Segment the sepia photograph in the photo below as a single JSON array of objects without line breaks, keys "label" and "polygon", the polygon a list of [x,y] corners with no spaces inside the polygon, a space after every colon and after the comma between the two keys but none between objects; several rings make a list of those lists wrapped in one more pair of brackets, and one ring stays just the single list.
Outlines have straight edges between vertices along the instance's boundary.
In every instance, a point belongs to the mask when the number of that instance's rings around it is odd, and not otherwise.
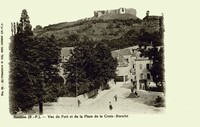
[{"label": "sepia photograph", "polygon": [[164,14],[156,15],[152,15],[150,10],[144,10],[145,14],[142,18],[137,17],[137,9],[121,7],[116,9],[104,10],[94,10],[92,17],[84,17],[75,21],[69,22],[60,22],[46,26],[36,25],[34,29],[31,24],[31,16],[28,12],[28,9],[23,9],[19,15],[19,21],[11,22],[10,64],[9,91],[10,113],[19,115],[26,114],[102,114],[109,113],[114,114],[118,113],[133,114],[137,113],[141,114],[146,113],[163,113],[165,110],[165,91],[164,68]]},{"label": "sepia photograph", "polygon": [[[198,46],[194,46],[191,42],[199,42],[193,39],[198,36],[198,29],[195,24],[199,19],[190,21],[194,16],[193,11],[198,4],[194,4],[193,7],[186,8],[189,2],[171,2],[155,0],[149,1],[143,0],[139,1],[135,0],[128,0],[124,1],[118,0],[87,0],[83,1],[77,0],[71,1],[67,0],[47,1],[32,0],[6,1],[2,0],[0,15],[1,68],[0,105],[0,120],[16,121],[7,123],[14,126],[16,122],[19,127],[18,119],[27,122],[40,124],[35,121],[39,120],[46,125],[58,125],[52,120],[62,120],[61,125],[70,122],[66,125],[72,126],[75,120],[77,125],[82,126],[95,125],[100,126],[99,122],[106,125],[124,126],[126,122],[128,126],[165,126],[172,124],[176,125],[182,121],[190,120],[186,123],[192,123],[189,117],[198,113],[198,108],[197,100],[198,86],[191,86],[199,83],[193,79],[198,79],[198,75],[193,72],[199,65],[195,51],[198,51]],[[83,125],[80,121],[87,122]],[[197,28],[193,32],[192,27]],[[190,62],[193,58],[196,62]],[[96,124],[93,120],[99,121]]]}]

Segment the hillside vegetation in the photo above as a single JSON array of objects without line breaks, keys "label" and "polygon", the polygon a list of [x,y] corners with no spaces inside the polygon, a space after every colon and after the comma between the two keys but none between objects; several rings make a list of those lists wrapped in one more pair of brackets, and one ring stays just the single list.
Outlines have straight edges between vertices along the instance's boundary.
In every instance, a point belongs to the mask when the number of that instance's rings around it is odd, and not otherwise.
[{"label": "hillside vegetation", "polygon": [[107,14],[97,18],[89,18],[76,21],[72,22],[65,22],[47,26],[39,30],[35,29],[35,34],[38,36],[50,36],[53,34],[60,43],[61,48],[62,47],[75,46],[79,43],[78,42],[82,41],[86,39],[92,40],[96,42],[103,41],[103,42],[108,44],[111,49],[125,48],[126,47],[136,45],[150,45],[152,41],[155,45],[162,45],[163,31],[162,31],[160,23],[155,22],[154,26],[153,27],[144,21],[130,14]]}]

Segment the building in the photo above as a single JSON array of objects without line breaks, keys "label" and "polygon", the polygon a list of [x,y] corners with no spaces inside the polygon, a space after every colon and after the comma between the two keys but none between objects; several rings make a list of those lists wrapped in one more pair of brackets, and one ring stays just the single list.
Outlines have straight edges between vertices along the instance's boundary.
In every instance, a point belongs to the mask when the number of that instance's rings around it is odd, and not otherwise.
[{"label": "building", "polygon": [[126,13],[131,14],[136,16],[136,10],[132,8],[122,8],[122,7],[118,9],[106,10],[102,10],[94,11],[94,17],[98,18],[99,17],[106,14],[125,14]]},{"label": "building", "polygon": [[[158,32],[161,30],[159,29],[163,29],[164,31],[164,26],[163,22],[164,18],[163,15],[159,16],[155,15],[149,15],[149,13],[151,12],[147,11],[146,16],[143,18],[142,23],[143,29],[147,32],[152,33],[156,31]],[[144,29],[147,28],[149,29]]]},{"label": "building", "polygon": [[129,83],[130,83],[135,76],[134,77],[134,72],[133,68],[134,60],[133,58],[136,56],[132,53],[131,49],[126,48],[128,49],[123,49],[112,51],[112,55],[115,59],[116,57],[118,62],[117,71],[117,77],[115,78],[115,82],[123,82],[124,84]]},{"label": "building", "polygon": [[[145,90],[149,88],[150,81],[151,83],[152,81],[152,77],[149,71],[150,68],[152,64],[152,61],[148,59],[150,58],[144,57],[140,57],[140,55],[139,46],[135,46],[126,48],[123,49],[115,50],[111,52],[112,56],[117,59],[118,63],[117,70],[116,72],[117,76],[114,80],[116,82],[125,84],[129,83],[133,83],[133,85],[135,85],[138,90]],[[61,49],[61,58],[62,58],[60,66],[60,74],[64,79],[65,81],[67,74],[64,74],[63,64],[68,61],[71,55],[71,51],[75,48],[73,47],[66,47]],[[147,47],[150,48],[152,47]]]},{"label": "building", "polygon": [[150,60],[147,58],[138,58],[136,59],[135,60],[135,64],[136,80],[136,86],[139,91],[139,89],[141,90],[145,90],[149,88],[150,81],[151,83],[152,81],[152,77],[150,72],[149,71],[150,68],[152,64],[151,60]]},{"label": "building", "polygon": [[135,46],[127,48],[113,51],[112,52],[112,56],[118,60],[117,72],[117,76],[115,80],[115,82],[123,82],[124,84],[129,83],[133,83],[138,90],[145,90],[149,88],[150,81],[151,83],[152,81],[152,77],[149,71],[150,68],[152,64],[152,61],[148,59],[150,58],[144,57],[140,57],[140,55],[139,46]]}]

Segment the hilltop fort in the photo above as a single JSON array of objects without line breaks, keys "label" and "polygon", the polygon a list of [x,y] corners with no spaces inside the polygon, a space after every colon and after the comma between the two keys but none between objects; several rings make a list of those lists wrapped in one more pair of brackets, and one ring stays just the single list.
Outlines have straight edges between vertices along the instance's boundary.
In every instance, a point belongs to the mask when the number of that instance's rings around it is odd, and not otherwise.
[{"label": "hilltop fort", "polygon": [[135,17],[136,15],[136,9],[130,8],[122,8],[122,7],[118,9],[106,10],[100,10],[94,11],[94,17],[98,17],[97,18],[103,15],[110,14],[125,14],[125,13],[134,15]]}]

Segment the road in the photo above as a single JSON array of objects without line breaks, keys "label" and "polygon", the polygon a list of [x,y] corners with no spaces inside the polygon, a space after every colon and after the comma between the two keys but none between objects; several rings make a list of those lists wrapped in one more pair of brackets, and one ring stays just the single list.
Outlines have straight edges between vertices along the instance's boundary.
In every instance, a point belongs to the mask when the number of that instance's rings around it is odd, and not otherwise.
[{"label": "road", "polygon": [[[81,103],[80,108],[76,105],[67,105],[67,100],[66,103],[59,102],[44,104],[44,114],[154,114],[163,113],[165,112],[165,108],[157,108],[153,106],[146,104],[156,97],[162,93],[156,92],[150,92],[150,93],[146,91],[139,91],[140,97],[138,98],[128,98],[131,92],[130,87],[130,85],[118,85],[106,91],[103,91],[104,94],[100,93],[97,97],[93,98]],[[110,101],[114,109],[110,110],[109,108],[109,103]],[[118,99],[117,101],[113,100],[115,95],[117,95]],[[37,108],[39,107],[34,107],[35,112],[38,113]],[[65,101],[65,97],[63,99],[58,101]]]}]

